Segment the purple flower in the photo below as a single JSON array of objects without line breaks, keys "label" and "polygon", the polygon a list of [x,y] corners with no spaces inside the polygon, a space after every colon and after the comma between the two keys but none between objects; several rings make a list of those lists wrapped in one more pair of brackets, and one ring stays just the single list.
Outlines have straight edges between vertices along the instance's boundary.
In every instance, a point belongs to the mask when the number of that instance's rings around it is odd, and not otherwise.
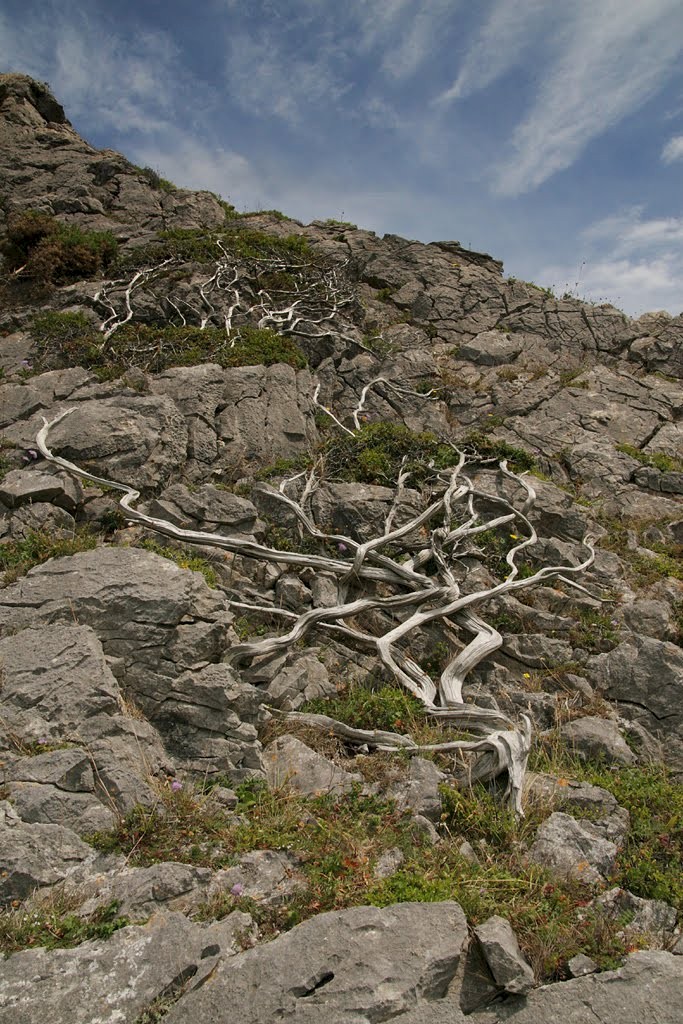
[{"label": "purple flower", "polygon": [[37,742],[40,745],[47,745],[49,741],[48,737],[43,736],[38,739]]},{"label": "purple flower", "polygon": [[28,370],[32,369],[32,365],[28,360],[24,359],[25,360],[21,360],[20,365],[23,369],[27,369]]},{"label": "purple flower", "polygon": [[344,553],[347,551],[347,547],[345,544],[340,542],[338,545],[338,549],[340,553]]},{"label": "purple flower", "polygon": [[230,890],[232,895],[238,897],[242,895],[244,891],[244,886],[240,883],[235,883]]},{"label": "purple flower", "polygon": [[174,779],[171,784],[171,791],[176,792],[182,790],[183,786],[182,782],[176,779]]}]

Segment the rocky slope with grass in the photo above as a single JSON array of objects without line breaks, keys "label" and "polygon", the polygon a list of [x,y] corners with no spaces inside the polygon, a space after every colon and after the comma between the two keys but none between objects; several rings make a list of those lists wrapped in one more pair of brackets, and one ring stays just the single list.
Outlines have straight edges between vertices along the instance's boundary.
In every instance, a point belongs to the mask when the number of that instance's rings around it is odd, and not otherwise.
[{"label": "rocky slope with grass", "polygon": [[[0,1021],[130,1022],[315,1021],[547,1021],[677,1021],[683,996],[683,561],[683,318],[655,312],[633,321],[611,306],[592,306],[504,276],[500,262],[450,241],[426,245],[332,221],[303,225],[275,211],[240,214],[218,196],[184,190],[113,152],[95,150],[80,138],[47,87],[21,75],[0,75],[0,948]],[[426,619],[395,645],[394,659],[378,656],[376,638],[401,628],[410,616],[395,599],[398,579],[410,591],[418,571],[478,600],[475,621],[463,612]],[[526,715],[532,728],[521,818],[504,803],[505,774],[484,786],[496,754],[471,745],[520,727]],[[449,721],[419,700],[461,663],[473,633],[490,644],[464,671],[467,715]],[[463,502],[432,523],[424,509],[441,500],[460,457]],[[137,489],[143,518],[126,517],[108,480]],[[86,479],[46,457],[37,435],[50,420],[47,450],[100,480]],[[348,599],[359,604],[343,621],[329,611]],[[496,589],[512,573],[520,586]]]}]

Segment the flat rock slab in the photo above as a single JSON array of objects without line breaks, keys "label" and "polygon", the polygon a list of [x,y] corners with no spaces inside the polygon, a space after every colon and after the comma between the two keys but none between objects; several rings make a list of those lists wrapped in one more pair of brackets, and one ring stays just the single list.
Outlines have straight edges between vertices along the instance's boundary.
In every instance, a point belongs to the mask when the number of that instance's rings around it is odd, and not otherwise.
[{"label": "flat rock slab", "polygon": [[[220,958],[232,955],[239,947],[240,935],[252,925],[249,915],[236,912],[223,921],[207,926],[192,923],[181,914],[159,914],[143,926],[133,926],[122,929],[106,940],[90,941],[74,948],[49,951],[42,949],[19,952],[0,964],[0,1024],[68,1024],[133,1024],[159,1000],[171,1001],[185,987],[200,984]],[[159,1020],[158,1016],[148,1016],[147,1020]]]},{"label": "flat rock slab", "polygon": [[38,824],[28,823],[6,816],[0,827],[0,905],[29,897],[36,887],[51,885],[63,880],[81,864],[95,856],[93,849],[80,840],[71,829],[55,824]]},{"label": "flat rock slab", "polygon": [[492,1010],[465,1016],[451,998],[428,1002],[421,1002],[412,1010],[397,1018],[400,1024],[529,1024],[589,1024],[680,1024],[683,1001],[683,959],[666,952],[647,951],[631,954],[619,970],[589,975],[535,989],[527,997],[512,998]]},{"label": "flat rock slab", "polygon": [[428,904],[401,904],[386,908],[362,907],[319,915],[267,944],[255,948],[221,964],[209,984],[184,996],[168,1013],[164,1024],[266,1024],[278,1020],[331,1024],[357,1024],[390,1020],[416,1005],[419,999],[438,999],[444,995],[467,948],[467,926],[463,912],[455,902]]}]

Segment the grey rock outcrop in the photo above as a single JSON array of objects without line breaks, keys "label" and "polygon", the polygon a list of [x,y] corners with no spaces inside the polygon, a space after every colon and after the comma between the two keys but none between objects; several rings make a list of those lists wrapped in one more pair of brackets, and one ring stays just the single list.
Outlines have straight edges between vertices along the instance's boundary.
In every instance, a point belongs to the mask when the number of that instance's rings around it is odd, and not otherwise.
[{"label": "grey rock outcrop", "polygon": [[267,781],[271,788],[276,789],[287,787],[303,795],[318,795],[326,793],[348,793],[354,785],[362,782],[362,775],[348,772],[310,748],[293,735],[284,735],[275,740],[265,749],[263,757]]},{"label": "grey rock outcrop", "polygon": [[612,830],[601,827],[596,823],[584,820],[580,821],[563,812],[554,812],[540,826],[537,836],[528,853],[529,861],[546,867],[560,878],[573,878],[588,883],[602,883],[613,873],[619,846],[613,839],[623,840],[624,830],[619,828],[621,834],[608,839]]},{"label": "grey rock outcrop", "polygon": [[134,1024],[145,1012],[168,1006],[187,988],[200,985],[210,976],[219,963],[239,950],[242,935],[250,930],[251,921],[248,915],[236,912],[223,921],[206,926],[195,924],[179,913],[157,915],[146,925],[123,928],[109,939],[85,943],[79,947],[48,952],[44,949],[20,952],[0,964],[0,1023],[31,1024],[37,1020],[68,1020],[76,1024],[93,1024],[94,1018],[105,1024]]},{"label": "grey rock outcrop", "polygon": [[468,945],[465,919],[457,903],[433,904],[403,904],[383,909],[363,907],[318,916],[269,944],[252,949],[235,959],[223,961],[210,984],[185,996],[168,1012],[168,1024],[188,1024],[200,1019],[208,1024],[217,1024],[237,1016],[246,1024],[258,1024],[281,1017],[303,1021],[324,1020],[330,1024],[351,1024],[362,1019],[380,1021],[399,1018],[418,1002],[442,998]]}]

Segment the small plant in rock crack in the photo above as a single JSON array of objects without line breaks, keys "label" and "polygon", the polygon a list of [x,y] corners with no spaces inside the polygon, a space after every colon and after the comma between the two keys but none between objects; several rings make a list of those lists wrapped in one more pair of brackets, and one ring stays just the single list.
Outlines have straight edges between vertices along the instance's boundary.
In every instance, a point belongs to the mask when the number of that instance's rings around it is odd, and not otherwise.
[{"label": "small plant in rock crack", "polygon": [[76,893],[63,889],[57,889],[40,899],[36,899],[18,906],[0,910],[0,952],[7,956],[20,950],[41,947],[50,949],[76,946],[87,940],[109,938],[115,931],[130,924],[130,919],[119,914],[120,903],[115,899],[86,916],[79,915],[78,909],[82,901]]}]

